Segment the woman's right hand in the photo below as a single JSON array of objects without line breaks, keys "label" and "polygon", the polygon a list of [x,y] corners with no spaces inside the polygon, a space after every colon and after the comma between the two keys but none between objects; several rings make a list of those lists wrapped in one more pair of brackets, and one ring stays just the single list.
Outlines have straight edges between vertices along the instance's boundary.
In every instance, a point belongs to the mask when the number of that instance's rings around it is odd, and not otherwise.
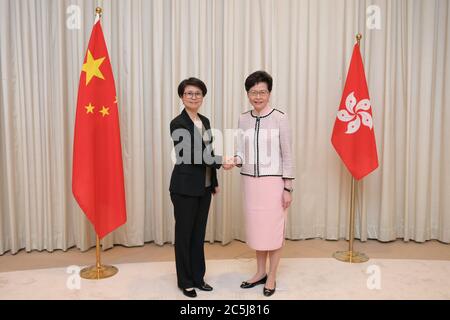
[{"label": "woman's right hand", "polygon": [[223,167],[225,170],[229,170],[232,169],[235,165],[234,157],[230,158],[225,158],[225,164],[224,162]]},{"label": "woman's right hand", "polygon": [[292,194],[289,192],[284,190],[283,192],[282,199],[282,203],[283,209],[288,209],[292,202]]}]

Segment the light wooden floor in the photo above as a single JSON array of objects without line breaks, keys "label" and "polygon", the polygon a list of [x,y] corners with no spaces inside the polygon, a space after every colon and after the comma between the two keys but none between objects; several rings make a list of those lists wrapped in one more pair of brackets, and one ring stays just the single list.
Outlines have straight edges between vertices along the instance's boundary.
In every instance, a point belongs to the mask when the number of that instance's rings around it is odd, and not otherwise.
[{"label": "light wooden floor", "polygon": [[[0,257],[0,272],[23,270],[65,267],[72,265],[84,266],[95,263],[95,248],[83,253],[79,249],[73,248],[65,252],[60,249],[50,253],[45,251],[41,252],[35,251],[27,253],[23,250],[14,255],[6,253]],[[371,258],[398,259],[450,260],[450,245],[433,240],[424,243],[406,242],[399,240],[385,243],[374,240],[364,242],[354,241],[354,250],[362,252]],[[158,246],[151,242],[141,247],[129,247],[118,246],[101,253],[102,263],[107,264],[166,261],[174,261],[174,255],[173,245],[168,244]],[[324,258],[331,257],[334,252],[348,249],[348,242],[344,240],[334,241],[315,239],[310,240],[286,241],[283,251],[283,257],[290,258]],[[223,245],[217,242],[212,244],[205,242],[205,254],[207,260],[250,258],[254,258],[254,252],[246,244],[239,241],[233,241],[227,245]]]}]

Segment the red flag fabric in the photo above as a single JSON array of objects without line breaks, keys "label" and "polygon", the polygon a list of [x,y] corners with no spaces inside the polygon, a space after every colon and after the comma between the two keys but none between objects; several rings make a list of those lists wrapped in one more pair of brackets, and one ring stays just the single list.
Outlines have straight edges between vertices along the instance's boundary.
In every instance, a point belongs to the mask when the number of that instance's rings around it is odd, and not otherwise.
[{"label": "red flag fabric", "polygon": [[126,213],[124,181],[117,100],[114,79],[100,20],[94,24],[80,76],[74,135],[72,185],[72,190],[76,200],[87,217],[93,225],[100,239],[126,222]]},{"label": "red flag fabric", "polygon": [[365,76],[364,68],[360,52],[359,44],[355,44],[342,97],[334,126],[331,140],[334,147],[344,163],[354,178],[358,180],[363,178],[378,167],[378,159],[374,132],[370,99]]}]

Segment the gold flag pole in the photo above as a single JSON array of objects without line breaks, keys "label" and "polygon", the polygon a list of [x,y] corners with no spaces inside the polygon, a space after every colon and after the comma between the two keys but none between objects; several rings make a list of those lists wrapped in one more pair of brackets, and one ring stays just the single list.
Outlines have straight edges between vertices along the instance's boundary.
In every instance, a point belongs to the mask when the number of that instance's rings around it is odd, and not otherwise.
[{"label": "gold flag pole", "polygon": [[[86,279],[98,280],[110,277],[114,275],[118,272],[118,268],[113,266],[105,265],[101,265],[100,244],[100,240],[98,234],[96,234],[96,265],[83,268],[80,272],[80,277]],[[96,19],[102,17],[102,8],[98,7],[97,6],[96,10]]]},{"label": "gold flag pole", "polygon": [[100,241],[98,235],[96,237],[96,266],[91,266],[84,268],[80,271],[80,277],[86,279],[98,280],[110,277],[116,274],[118,271],[117,267],[106,265],[101,265],[100,254]]},{"label": "gold flag pole", "polygon": [[[368,261],[369,257],[363,253],[353,251],[354,232],[355,210],[355,185],[356,183],[354,178],[352,175],[351,188],[351,192],[350,215],[349,238],[349,247],[348,251],[338,251],[333,254],[333,257],[338,260],[345,262],[356,263],[360,263]],[[362,36],[359,32],[356,36],[356,39],[359,46]]]}]

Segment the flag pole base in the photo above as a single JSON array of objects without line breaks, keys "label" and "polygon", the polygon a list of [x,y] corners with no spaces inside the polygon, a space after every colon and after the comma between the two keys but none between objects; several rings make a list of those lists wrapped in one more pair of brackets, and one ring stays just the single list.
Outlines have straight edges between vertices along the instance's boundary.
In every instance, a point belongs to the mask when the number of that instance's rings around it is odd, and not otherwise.
[{"label": "flag pole base", "polygon": [[113,266],[105,265],[101,265],[100,267],[94,266],[87,267],[82,269],[80,272],[80,277],[85,279],[96,280],[107,278],[114,276],[118,271],[118,268],[117,268]]},{"label": "flag pole base", "polygon": [[369,257],[363,253],[351,251],[338,251],[333,254],[334,258],[340,261],[352,263],[361,263],[369,261]]}]

